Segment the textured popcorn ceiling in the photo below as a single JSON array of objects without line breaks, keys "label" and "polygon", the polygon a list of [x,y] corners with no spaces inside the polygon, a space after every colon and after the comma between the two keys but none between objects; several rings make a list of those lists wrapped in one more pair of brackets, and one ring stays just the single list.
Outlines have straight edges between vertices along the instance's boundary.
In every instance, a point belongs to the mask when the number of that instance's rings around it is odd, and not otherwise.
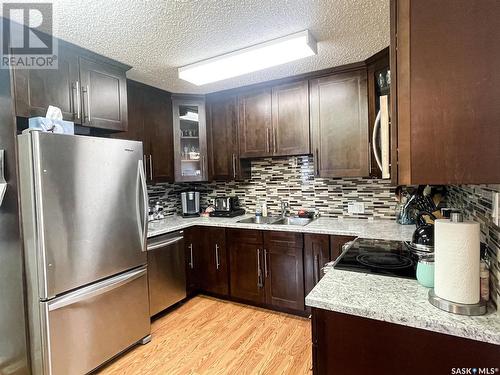
[{"label": "textured popcorn ceiling", "polygon": [[[133,79],[174,92],[193,93],[206,93],[294,75],[362,60],[377,52],[389,44],[389,0],[243,0],[239,1],[221,0],[166,0],[54,0],[54,16],[56,36],[117,60],[133,66],[128,76]],[[177,68],[195,62],[299,31],[309,29],[318,42],[318,55],[246,75],[202,86],[193,85],[177,78]]]}]

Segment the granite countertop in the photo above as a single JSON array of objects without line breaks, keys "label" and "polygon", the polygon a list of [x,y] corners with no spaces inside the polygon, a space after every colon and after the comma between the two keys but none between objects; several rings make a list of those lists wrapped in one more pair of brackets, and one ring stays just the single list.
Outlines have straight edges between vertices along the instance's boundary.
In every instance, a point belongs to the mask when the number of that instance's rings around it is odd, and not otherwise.
[{"label": "granite countertop", "polygon": [[321,217],[305,226],[290,225],[246,224],[238,223],[238,221],[253,216],[251,215],[246,215],[233,218],[214,218],[208,217],[184,218],[177,216],[168,217],[164,219],[150,222],[148,229],[148,237],[152,237],[166,233],[187,228],[193,226],[207,226],[233,228],[284,231],[308,233],[340,235],[349,235],[366,238],[371,238],[391,240],[410,240],[414,230],[414,225],[404,226],[390,220],[343,219]]},{"label": "granite countertop", "polygon": [[[347,314],[379,320],[500,345],[500,314],[490,308],[487,315],[476,317],[467,317],[444,312],[431,305],[427,299],[428,290],[413,280],[331,269],[320,281],[306,298],[306,305]],[[186,218],[175,216],[149,223],[148,238],[194,226],[206,226],[247,229],[271,230],[338,235],[350,235],[359,237],[392,240],[410,240],[414,229],[413,225],[407,226],[399,225],[395,221],[381,220],[320,218],[305,226],[256,224],[242,224],[237,221],[253,216],[246,215],[233,218],[210,218],[206,217]]]},{"label": "granite countertop", "polygon": [[319,282],[306,298],[306,305],[327,310],[393,323],[500,345],[500,313],[489,306],[487,315],[472,317],[457,315],[440,310],[429,303],[427,298],[429,289],[422,286],[415,280],[406,279],[331,269]]}]

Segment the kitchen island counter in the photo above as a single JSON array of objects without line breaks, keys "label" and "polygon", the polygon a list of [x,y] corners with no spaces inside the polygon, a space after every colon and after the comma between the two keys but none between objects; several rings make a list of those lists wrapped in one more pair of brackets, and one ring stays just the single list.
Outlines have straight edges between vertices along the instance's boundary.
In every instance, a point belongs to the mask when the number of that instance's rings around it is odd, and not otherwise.
[{"label": "kitchen island counter", "polygon": [[306,298],[306,305],[312,307],[392,323],[470,339],[493,344],[500,345],[500,314],[488,305],[488,313],[482,316],[472,317],[453,314],[440,310],[428,302],[428,289],[420,285],[416,280],[331,269],[325,275]]}]

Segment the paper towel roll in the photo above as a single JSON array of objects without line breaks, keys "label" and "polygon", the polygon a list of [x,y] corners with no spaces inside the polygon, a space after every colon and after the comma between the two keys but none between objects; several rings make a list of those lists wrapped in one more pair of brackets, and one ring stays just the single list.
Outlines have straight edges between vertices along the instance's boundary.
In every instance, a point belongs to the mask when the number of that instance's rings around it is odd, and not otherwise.
[{"label": "paper towel roll", "polygon": [[480,228],[479,224],[471,221],[457,222],[453,222],[447,219],[440,219],[435,221],[435,282],[434,287],[436,295],[449,301],[465,304],[474,304],[480,302]]}]

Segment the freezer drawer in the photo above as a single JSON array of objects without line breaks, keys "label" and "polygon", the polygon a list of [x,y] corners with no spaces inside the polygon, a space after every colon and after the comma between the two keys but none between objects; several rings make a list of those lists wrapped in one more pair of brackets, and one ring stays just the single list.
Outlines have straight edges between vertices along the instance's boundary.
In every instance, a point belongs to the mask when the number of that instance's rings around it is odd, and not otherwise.
[{"label": "freezer drawer", "polygon": [[148,304],[147,275],[146,268],[143,267],[89,286],[47,302],[41,302],[42,315],[46,316],[47,342],[48,350],[44,353],[43,370],[45,374],[81,375],[90,371],[151,333]]},{"label": "freezer drawer", "polygon": [[183,231],[152,238],[148,240],[148,275],[149,289],[150,311],[151,317],[186,297],[186,278]]}]

